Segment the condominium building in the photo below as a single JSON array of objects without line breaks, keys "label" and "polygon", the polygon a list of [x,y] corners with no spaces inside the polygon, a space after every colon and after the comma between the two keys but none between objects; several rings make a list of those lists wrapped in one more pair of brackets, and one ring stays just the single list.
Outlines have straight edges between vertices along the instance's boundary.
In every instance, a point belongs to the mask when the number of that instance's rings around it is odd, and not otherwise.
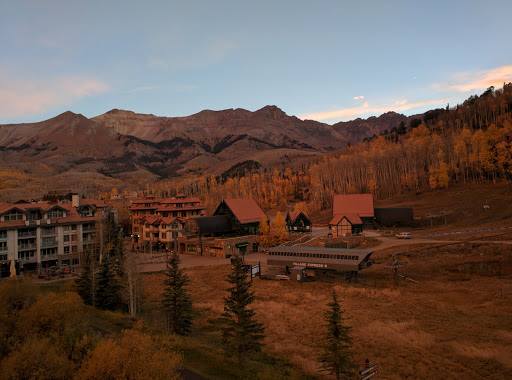
[{"label": "condominium building", "polygon": [[3,267],[13,260],[26,270],[33,270],[40,266],[61,266],[79,264],[79,253],[85,249],[94,247],[95,241],[95,225],[97,218],[102,216],[108,207],[102,200],[86,199],[80,199],[78,194],[70,194],[70,201],[64,200],[58,203],[51,203],[47,201],[32,202],[0,203],[0,263]]},{"label": "condominium building", "polygon": [[174,241],[177,237],[182,236],[183,227],[188,218],[203,215],[205,207],[199,198],[186,197],[184,194],[179,194],[172,198],[159,199],[152,196],[147,196],[142,199],[133,201],[130,207],[132,222],[132,242],[140,244],[149,244],[163,249],[172,247]]}]

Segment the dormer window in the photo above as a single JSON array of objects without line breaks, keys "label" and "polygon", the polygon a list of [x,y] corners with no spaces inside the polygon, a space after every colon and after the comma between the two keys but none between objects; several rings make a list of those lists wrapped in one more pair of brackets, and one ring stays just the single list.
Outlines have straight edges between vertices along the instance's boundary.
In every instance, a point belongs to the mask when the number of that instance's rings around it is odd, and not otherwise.
[{"label": "dormer window", "polygon": [[144,205],[145,207],[149,207],[152,205],[149,203],[145,203]]},{"label": "dormer window", "polygon": [[41,213],[37,211],[34,211],[27,214],[27,220],[32,221],[34,220],[38,220],[42,219]]},{"label": "dormer window", "polygon": [[56,218],[60,218],[64,216],[64,214],[62,210],[58,209],[54,209],[46,213],[46,217],[47,219]]},{"label": "dormer window", "polygon": [[181,208],[184,206],[180,203],[177,203],[176,206],[177,208]]},{"label": "dormer window", "polygon": [[19,221],[23,220],[23,213],[20,212],[16,210],[11,211],[11,212],[4,214],[4,221]]}]

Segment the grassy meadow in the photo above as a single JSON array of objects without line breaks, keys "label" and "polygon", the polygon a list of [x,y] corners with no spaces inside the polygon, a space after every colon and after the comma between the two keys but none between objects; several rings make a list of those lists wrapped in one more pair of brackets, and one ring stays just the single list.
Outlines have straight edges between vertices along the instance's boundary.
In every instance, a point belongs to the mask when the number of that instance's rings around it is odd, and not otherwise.
[{"label": "grassy meadow", "polygon": [[[361,366],[366,357],[379,364],[379,379],[406,379],[460,378],[464,379],[509,378],[512,366],[512,245],[463,243],[444,246],[429,247],[424,245],[400,247],[400,260],[408,261],[407,276],[415,281],[403,280],[398,287],[394,287],[391,270],[384,267],[395,250],[376,251],[375,260],[384,262],[360,273],[360,284],[346,284],[341,274],[329,275],[316,282],[301,283],[255,279],[253,288],[257,297],[254,306],[258,318],[266,327],[265,354],[248,364],[249,371],[240,370],[234,361],[224,358],[220,345],[219,327],[216,320],[222,313],[229,266],[191,268],[186,270],[191,280],[190,287],[197,315],[192,336],[177,339],[177,344],[183,352],[189,365],[210,378],[310,378],[321,377],[316,360],[324,331],[323,317],[332,288],[338,293],[348,324],[352,326],[354,361]],[[163,273],[144,274],[146,300],[143,315],[149,325],[157,329],[162,325],[156,309],[163,278]]]}]

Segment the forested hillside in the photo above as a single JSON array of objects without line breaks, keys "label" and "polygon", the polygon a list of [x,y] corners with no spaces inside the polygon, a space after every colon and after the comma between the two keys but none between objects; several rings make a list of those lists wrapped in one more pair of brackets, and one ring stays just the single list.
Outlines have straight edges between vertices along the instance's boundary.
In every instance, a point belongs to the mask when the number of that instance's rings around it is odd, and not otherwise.
[{"label": "forested hillside", "polygon": [[253,196],[264,209],[271,209],[288,199],[311,201],[311,209],[323,209],[331,206],[332,195],[336,193],[373,193],[377,199],[383,199],[410,192],[444,189],[456,184],[489,182],[512,179],[512,82],[499,89],[490,88],[481,95],[472,96],[460,105],[429,111],[420,119],[412,119],[408,126],[403,123],[355,146],[327,154],[322,159],[304,160],[289,168],[277,168],[272,171],[261,171],[229,178],[223,182],[213,176],[208,178],[202,177],[183,179],[179,181],[165,181],[146,186],[146,191],[161,195],[171,195],[178,191],[196,195],[204,199],[210,208],[222,197]]}]

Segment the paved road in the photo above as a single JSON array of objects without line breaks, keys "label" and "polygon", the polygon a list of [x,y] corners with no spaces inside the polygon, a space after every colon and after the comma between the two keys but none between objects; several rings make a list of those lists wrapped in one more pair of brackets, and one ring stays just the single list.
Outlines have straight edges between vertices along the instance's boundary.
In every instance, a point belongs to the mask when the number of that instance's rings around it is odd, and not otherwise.
[{"label": "paved road", "polygon": [[[501,241],[471,240],[472,241],[449,240],[441,240],[420,236],[409,239],[398,239],[395,237],[389,237],[375,236],[382,243],[372,248],[374,250],[382,250],[394,247],[398,247],[407,245],[426,244],[438,243],[439,244],[449,244],[461,242],[483,243],[512,244],[511,240]],[[181,268],[186,268],[202,266],[225,265],[230,264],[230,259],[212,257],[208,256],[184,255],[180,254]],[[139,268],[143,272],[153,272],[165,270],[166,266],[166,253],[157,254],[141,253],[138,258],[142,263]],[[262,267],[266,267],[266,259],[267,257],[265,253],[250,253],[245,255],[245,259],[247,263],[254,264],[261,263]],[[317,229],[320,237],[326,235],[320,235],[322,232],[318,226]],[[328,229],[324,228],[325,232]]]}]

